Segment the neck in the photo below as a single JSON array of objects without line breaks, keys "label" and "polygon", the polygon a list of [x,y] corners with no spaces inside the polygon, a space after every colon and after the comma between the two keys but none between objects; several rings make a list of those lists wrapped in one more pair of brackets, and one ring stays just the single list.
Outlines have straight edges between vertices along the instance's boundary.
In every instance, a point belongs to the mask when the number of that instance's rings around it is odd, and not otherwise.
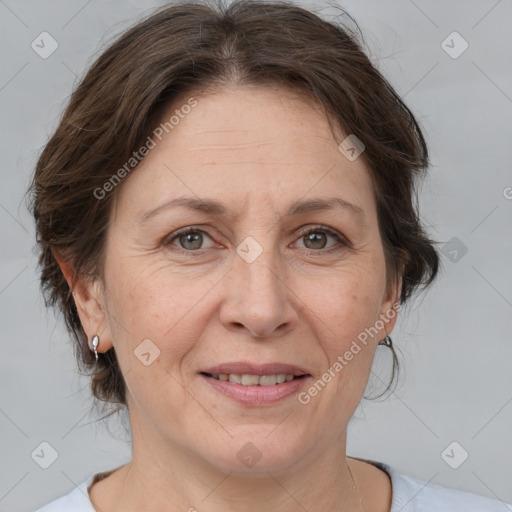
[{"label": "neck", "polygon": [[111,490],[105,498],[109,500],[100,504],[103,509],[128,512],[139,510],[222,512],[246,511],[253,512],[270,509],[282,512],[295,512],[299,510],[321,510],[325,512],[359,512],[363,511],[359,489],[354,485],[353,472],[356,485],[358,480],[351,461],[346,459],[346,432],[342,435],[323,453],[305,457],[286,469],[279,471],[262,470],[245,474],[223,471],[192,454],[174,446],[162,451],[162,439],[153,443],[145,435],[143,448],[135,439],[140,439],[135,429],[132,461],[115,472]]}]

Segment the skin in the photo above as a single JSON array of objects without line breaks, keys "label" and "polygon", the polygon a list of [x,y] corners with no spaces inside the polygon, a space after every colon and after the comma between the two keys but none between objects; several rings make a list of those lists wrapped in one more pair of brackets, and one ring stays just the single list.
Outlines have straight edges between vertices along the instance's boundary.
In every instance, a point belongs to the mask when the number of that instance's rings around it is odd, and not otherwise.
[{"label": "skin", "polygon": [[[370,327],[398,301],[401,282],[388,284],[371,179],[362,157],[350,162],[338,149],[343,133],[333,135],[319,106],[291,90],[261,87],[227,86],[219,90],[189,94],[174,104],[171,113],[193,95],[198,105],[148,154],[137,169],[119,186],[107,234],[103,279],[72,282],[78,311],[89,340],[98,332],[101,340],[99,353],[114,347],[128,388],[128,401],[133,443],[133,460],[90,488],[90,496],[98,511],[137,510],[259,511],[271,509],[286,512],[301,510],[389,512],[392,492],[388,476],[371,464],[346,457],[346,428],[365,390],[377,343],[393,330],[396,316],[305,406],[295,396],[265,407],[243,406],[212,389],[197,373],[206,367],[228,361],[283,362],[305,367],[316,382],[349,347],[361,332]],[[143,215],[165,201],[182,196],[210,198],[223,203],[237,215],[223,217],[182,208],[165,209],[141,222]],[[336,196],[362,208],[364,221],[346,209],[305,213],[293,218],[284,214],[295,200]],[[251,264],[235,253],[238,245],[250,235],[264,250]],[[134,355],[135,348],[147,338],[160,350],[159,356],[147,367]],[[245,467],[236,454],[248,441],[257,447],[262,457],[254,467]],[[325,226],[349,240],[349,246],[318,229],[315,243],[300,233],[301,229]],[[176,231],[189,225],[201,231],[203,243],[174,238]],[[71,283],[70,268],[60,264]]]}]

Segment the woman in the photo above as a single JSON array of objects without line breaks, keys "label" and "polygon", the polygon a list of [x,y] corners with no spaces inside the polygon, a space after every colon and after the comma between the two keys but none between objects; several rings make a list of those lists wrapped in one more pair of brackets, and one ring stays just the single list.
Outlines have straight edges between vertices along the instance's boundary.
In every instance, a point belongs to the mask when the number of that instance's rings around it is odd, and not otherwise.
[{"label": "woman", "polygon": [[41,280],[49,303],[61,307],[75,339],[79,364],[93,367],[92,390],[96,399],[126,406],[132,431],[133,457],[127,465],[90,477],[71,493],[43,507],[41,511],[259,511],[502,511],[501,502],[415,480],[382,463],[346,456],[346,427],[363,395],[377,347],[394,350],[390,336],[399,310],[419,288],[433,283],[439,264],[437,252],[421,226],[414,204],[415,182],[428,166],[428,150],[415,117],[371,64],[349,31],[287,3],[234,2],[227,8],[187,2],[167,7],[130,29],[100,56],[77,88],[57,130],[40,157],[32,185],[33,209],[41,252]]}]

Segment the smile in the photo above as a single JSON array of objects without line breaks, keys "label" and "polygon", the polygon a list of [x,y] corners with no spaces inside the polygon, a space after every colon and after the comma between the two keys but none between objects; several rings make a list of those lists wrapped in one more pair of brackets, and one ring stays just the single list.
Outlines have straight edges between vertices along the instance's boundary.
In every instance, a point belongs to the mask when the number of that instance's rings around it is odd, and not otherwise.
[{"label": "smile", "polygon": [[311,380],[311,375],[275,374],[264,375],[244,374],[213,374],[202,372],[199,375],[215,392],[245,406],[258,407],[274,405],[279,402],[296,395],[306,386],[307,381]]},{"label": "smile", "polygon": [[282,384],[305,376],[296,376],[292,374],[274,374],[266,375],[242,374],[231,374],[223,373],[215,375],[213,374],[204,373],[204,375],[211,377],[218,380],[239,384],[246,386],[270,386]]}]

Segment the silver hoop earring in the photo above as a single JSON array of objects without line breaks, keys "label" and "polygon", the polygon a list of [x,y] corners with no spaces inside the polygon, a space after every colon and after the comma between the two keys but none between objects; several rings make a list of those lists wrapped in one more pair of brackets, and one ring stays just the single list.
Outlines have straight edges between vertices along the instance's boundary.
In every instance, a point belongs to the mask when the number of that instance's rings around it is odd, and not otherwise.
[{"label": "silver hoop earring", "polygon": [[94,335],[92,339],[92,343],[95,355],[96,361],[97,363],[98,359],[98,355],[97,348],[99,345],[100,340],[98,335]]},{"label": "silver hoop earring", "polygon": [[393,346],[391,337],[389,335],[385,335],[387,336],[377,344],[380,345],[382,345],[388,347],[392,347]]}]

